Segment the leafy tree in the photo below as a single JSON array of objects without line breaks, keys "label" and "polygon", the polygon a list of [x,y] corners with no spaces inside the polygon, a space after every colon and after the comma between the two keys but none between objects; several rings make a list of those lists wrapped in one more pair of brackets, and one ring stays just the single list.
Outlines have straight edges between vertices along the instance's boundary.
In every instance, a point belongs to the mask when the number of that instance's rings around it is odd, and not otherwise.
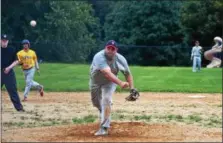
[{"label": "leafy tree", "polygon": [[[32,48],[36,50],[38,55],[42,58],[49,61],[72,62],[85,62],[88,56],[92,49],[96,47],[97,37],[96,32],[92,32],[99,29],[99,20],[92,16],[94,12],[90,4],[86,2],[74,1],[47,1],[33,0],[27,1],[22,1],[9,3],[8,1],[3,1],[1,5],[4,5],[2,15],[2,25],[4,33],[10,33],[13,37],[12,41],[16,42],[18,43],[14,43],[17,47],[20,46],[20,41],[25,38],[29,39],[32,43]],[[29,25],[30,20],[35,19],[37,22],[37,26],[34,28]]]},{"label": "leafy tree", "polygon": [[202,45],[210,47],[211,46],[213,42],[213,38],[216,36],[222,36],[223,18],[223,1],[219,0],[205,0],[201,1],[189,1],[185,3],[181,11],[181,20],[184,27],[189,37],[188,38],[188,42],[192,44],[195,40],[200,40]]},{"label": "leafy tree", "polygon": [[[222,37],[223,29],[223,1],[219,0],[204,0],[202,1],[187,1],[183,6],[181,12],[181,21],[185,30],[185,33],[187,33],[187,43],[192,46],[193,45],[195,40],[199,40],[201,45],[204,49],[204,51],[209,50],[213,44],[213,37],[218,36]],[[202,62],[205,65],[209,62],[203,57]]]},{"label": "leafy tree", "polygon": [[54,1],[50,2],[51,12],[44,14],[44,19],[41,24],[45,28],[41,30],[42,35],[38,39],[38,41],[43,41],[47,43],[54,42],[54,47],[50,48],[50,52],[53,56],[60,57],[59,61],[71,62],[72,61],[85,61],[92,48],[96,47],[96,37],[94,37],[94,34],[89,32],[89,28],[97,29],[97,20],[91,15],[92,9],[89,4],[85,2],[71,1]]},{"label": "leafy tree", "polygon": [[[153,0],[151,1],[121,1],[115,4],[113,11],[107,15],[105,24],[104,28],[106,36],[106,40],[113,39],[124,45],[143,45],[152,46],[145,48],[140,48],[135,46],[134,52],[131,51],[126,53],[130,59],[127,59],[134,64],[151,65],[166,65],[177,64],[175,57],[179,54],[184,54],[179,51],[174,49],[181,48],[181,45],[184,41],[185,36],[180,22],[180,10],[182,2],[180,1],[157,1]],[[160,46],[168,46],[163,48],[157,48]],[[174,45],[178,45],[177,47],[173,47]],[[188,53],[187,56],[188,59]]]}]

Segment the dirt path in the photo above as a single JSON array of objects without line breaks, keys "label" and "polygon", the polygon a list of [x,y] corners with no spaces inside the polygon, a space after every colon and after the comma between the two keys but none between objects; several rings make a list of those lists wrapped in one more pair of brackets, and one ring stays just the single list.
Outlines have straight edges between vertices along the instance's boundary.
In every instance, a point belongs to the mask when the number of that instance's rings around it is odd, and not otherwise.
[{"label": "dirt path", "polygon": [[151,124],[153,125],[137,122],[120,123],[114,122],[116,123],[112,123],[111,128],[108,136],[104,137],[96,137],[92,134],[97,130],[98,124],[79,125],[61,126],[53,127],[49,127],[29,129],[21,129],[10,131],[3,137],[3,141],[10,141],[31,142],[35,141],[54,142],[97,142],[101,141],[124,142],[129,141],[140,142],[144,141],[149,142],[163,142],[169,141],[173,142],[180,141],[204,141],[208,142],[221,141],[221,137],[222,135],[220,129],[218,130],[214,129],[208,130],[203,129],[189,126],[182,126],[162,124]]},{"label": "dirt path", "polygon": [[[3,124],[3,130],[2,137],[3,141],[17,141],[21,142],[34,141],[62,141],[66,142],[71,141],[86,141],[90,142],[95,141],[110,141],[114,142],[129,141],[163,142],[169,141],[173,142],[180,141],[207,141],[222,141],[222,94],[193,94],[171,93],[142,93],[140,99],[136,102],[128,103],[124,99],[129,93],[116,93],[113,98],[113,120],[109,134],[107,137],[98,137],[92,136],[98,127],[97,123],[79,124],[80,125],[73,124],[73,118],[82,118],[89,115],[98,116],[97,110],[92,106],[89,93],[47,93],[43,98],[38,96],[36,92],[32,92],[27,103],[23,103],[26,110],[26,113],[18,113],[14,110],[6,92],[2,92],[3,110],[2,120]],[[98,121],[96,117],[96,122]],[[205,126],[210,124],[210,126]]]}]

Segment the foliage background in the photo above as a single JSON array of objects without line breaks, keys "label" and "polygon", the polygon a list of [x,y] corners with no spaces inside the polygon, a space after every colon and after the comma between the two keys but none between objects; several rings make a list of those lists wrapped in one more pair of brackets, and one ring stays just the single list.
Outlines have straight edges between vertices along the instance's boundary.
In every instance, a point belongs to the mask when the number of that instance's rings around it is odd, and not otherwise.
[{"label": "foliage background", "polygon": [[[107,40],[114,39],[120,44],[119,52],[125,56],[130,64],[149,66],[191,66],[190,55],[191,49],[194,44],[194,41],[199,40],[205,51],[211,48],[215,36],[222,36],[223,19],[223,1],[219,0],[187,1],[160,0],[122,1],[98,1],[94,0],[82,1],[74,1],[28,0],[12,1],[2,0],[1,4],[2,12],[1,19],[2,33],[7,33],[11,36],[10,44],[20,51],[21,47],[20,42],[24,39],[29,39],[31,42],[31,47],[36,51],[39,58],[47,62],[74,63],[90,63],[94,54],[98,51],[103,48]],[[28,24],[33,19],[37,21],[37,26],[33,28]],[[209,62],[203,58],[203,66]]]}]

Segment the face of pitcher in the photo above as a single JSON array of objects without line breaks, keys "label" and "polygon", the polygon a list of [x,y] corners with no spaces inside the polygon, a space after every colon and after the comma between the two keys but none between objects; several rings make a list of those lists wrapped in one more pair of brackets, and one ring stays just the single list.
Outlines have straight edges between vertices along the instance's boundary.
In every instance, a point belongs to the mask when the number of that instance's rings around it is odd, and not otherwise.
[{"label": "face of pitcher", "polygon": [[115,56],[117,54],[118,48],[116,42],[113,40],[109,40],[111,41],[108,41],[105,47],[105,54],[108,60],[112,60]]}]

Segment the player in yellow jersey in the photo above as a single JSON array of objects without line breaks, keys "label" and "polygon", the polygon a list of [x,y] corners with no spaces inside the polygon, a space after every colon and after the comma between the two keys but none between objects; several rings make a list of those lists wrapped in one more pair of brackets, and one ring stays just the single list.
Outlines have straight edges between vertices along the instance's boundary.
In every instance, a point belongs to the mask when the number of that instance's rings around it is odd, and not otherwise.
[{"label": "player in yellow jersey", "polygon": [[24,93],[24,97],[23,101],[27,101],[27,97],[29,92],[31,88],[32,87],[33,87],[37,88],[40,93],[40,94],[42,97],[44,93],[43,89],[43,85],[41,85],[35,81],[33,80],[35,72],[36,69],[39,73],[39,67],[36,54],[35,51],[31,50],[30,48],[30,44],[29,40],[26,40],[26,39],[22,41],[23,49],[17,53],[18,60],[21,65],[22,69],[24,73],[26,85]]}]

